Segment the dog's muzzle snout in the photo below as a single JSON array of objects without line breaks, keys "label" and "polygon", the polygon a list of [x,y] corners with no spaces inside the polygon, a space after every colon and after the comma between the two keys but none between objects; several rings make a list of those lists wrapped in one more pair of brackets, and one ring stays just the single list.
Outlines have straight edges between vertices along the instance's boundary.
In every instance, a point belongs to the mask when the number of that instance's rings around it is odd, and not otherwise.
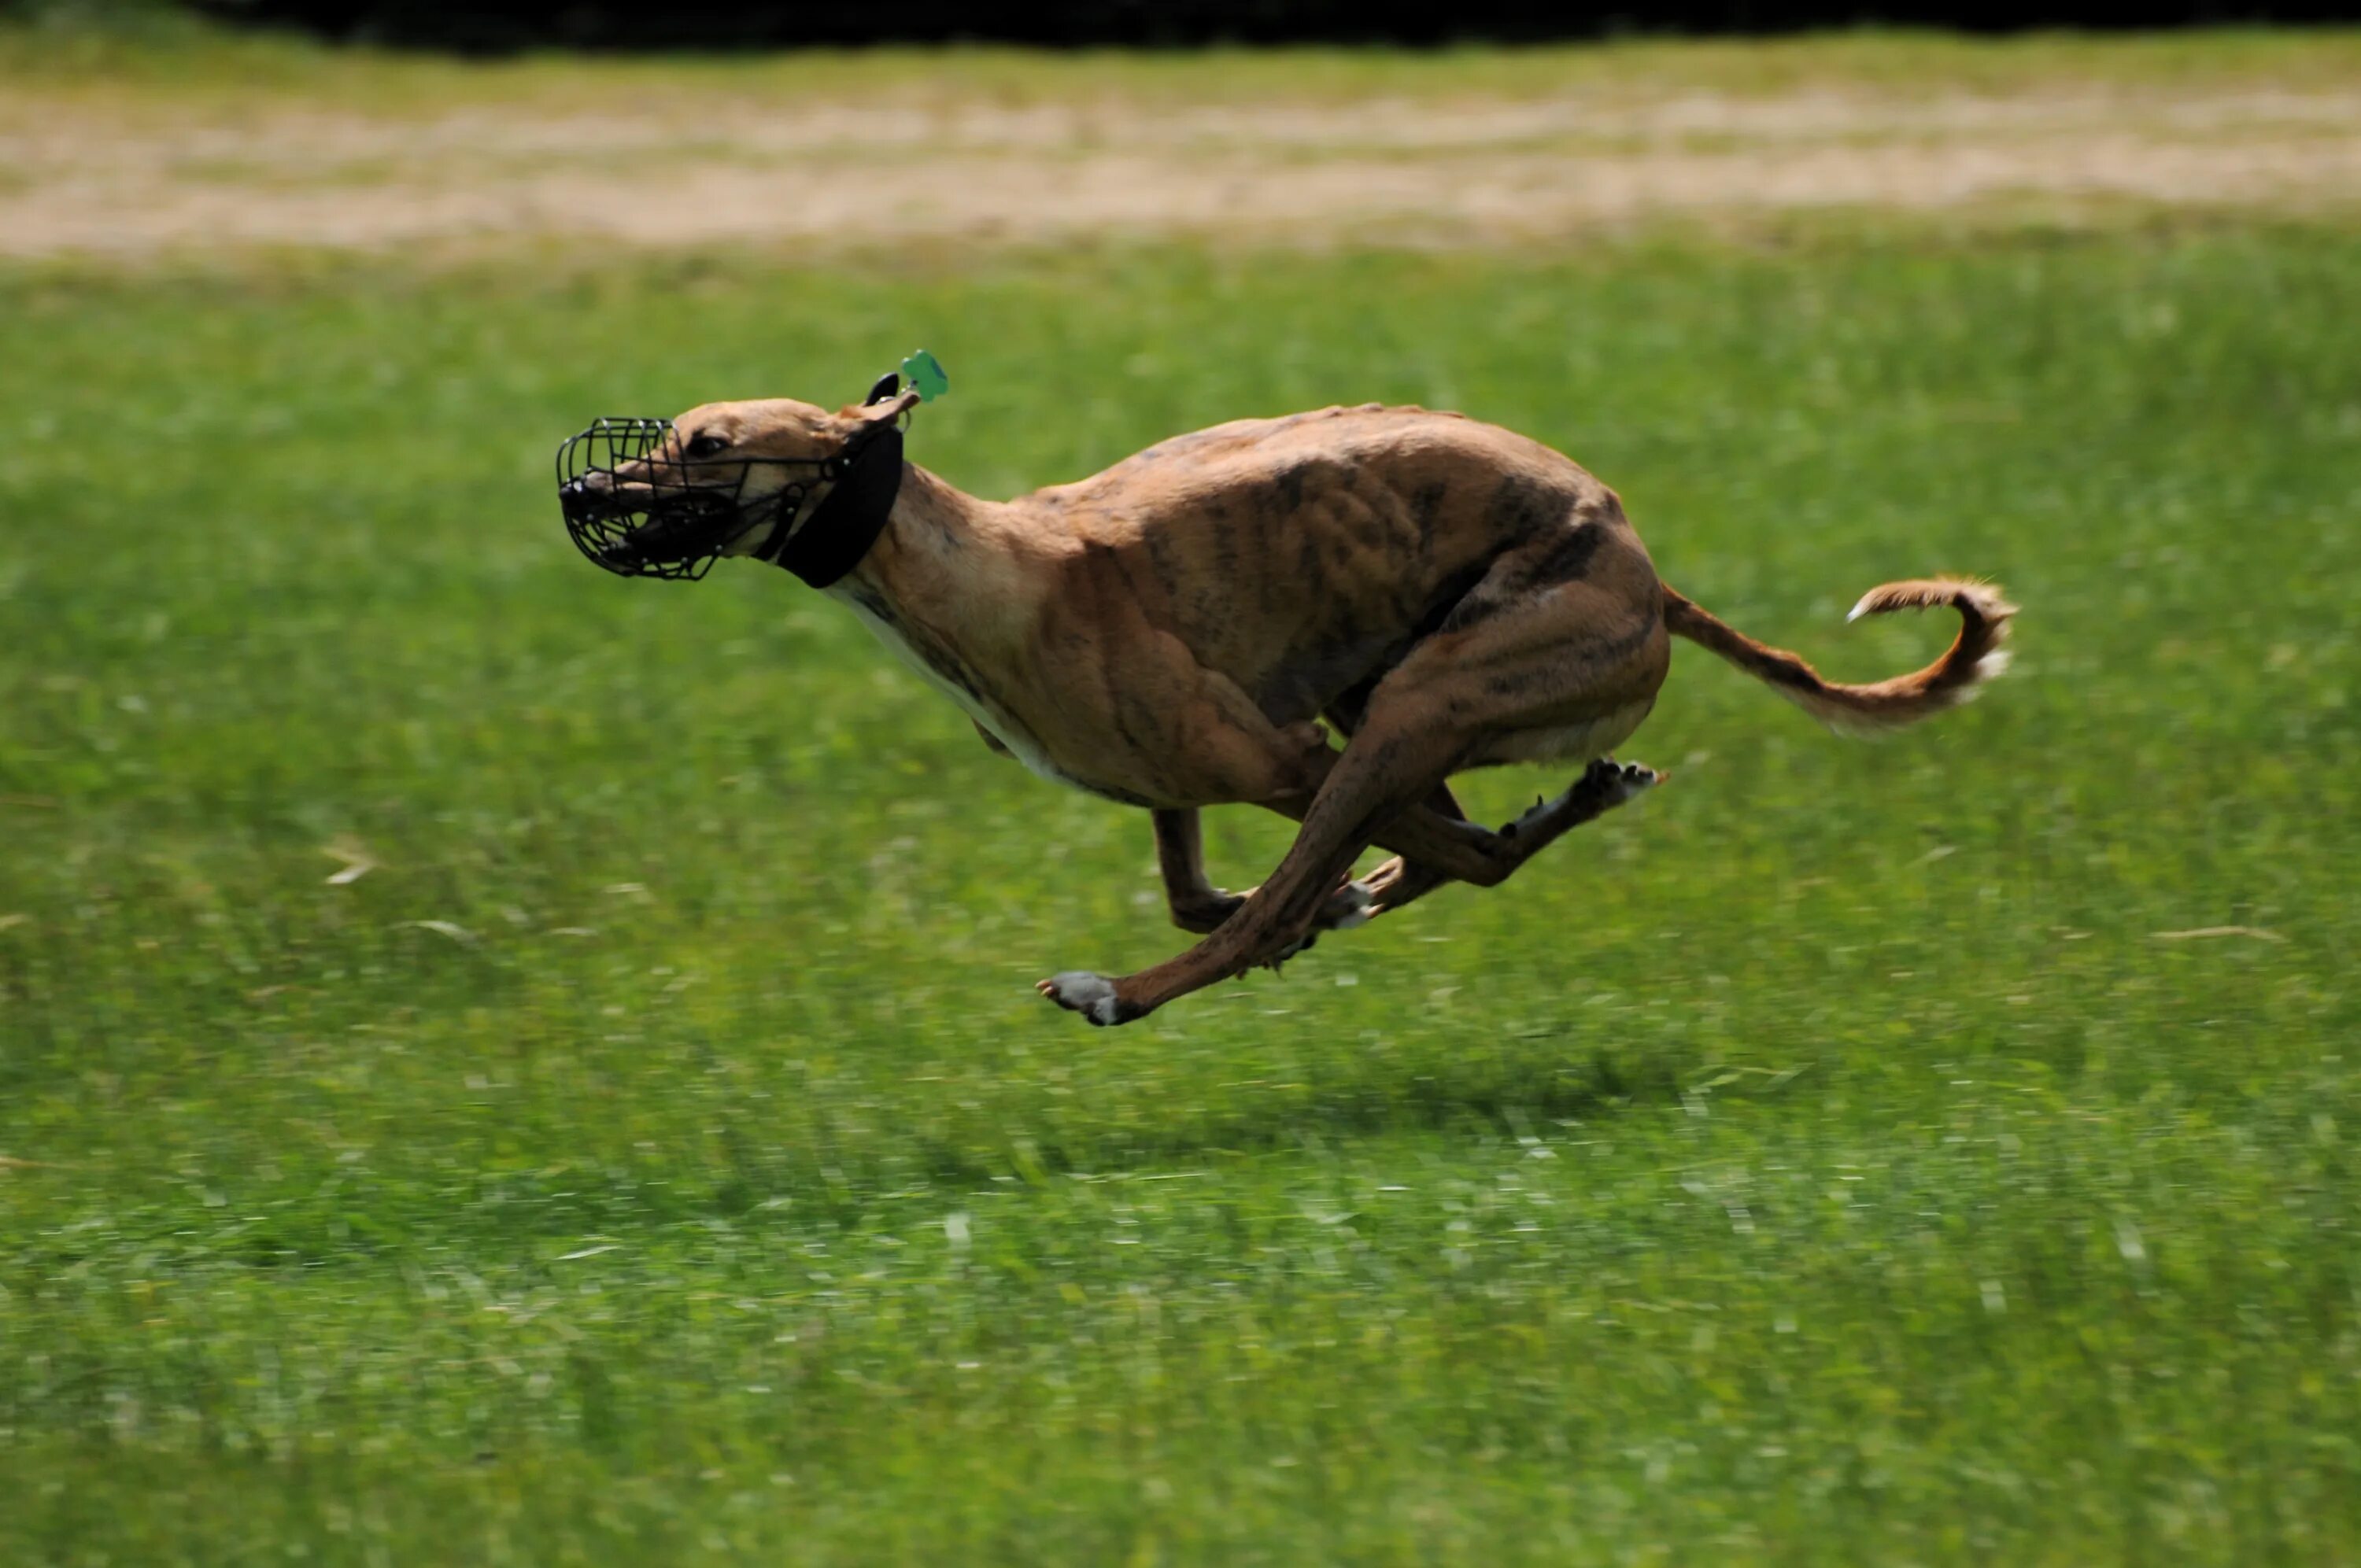
[{"label": "dog's muzzle snout", "polygon": [[[939,364],[922,351],[904,364],[916,371],[918,385],[884,418],[868,418],[823,455],[747,455],[690,459],[682,449],[667,419],[602,418],[559,445],[555,464],[560,506],[569,534],[586,558],[620,576],[695,580],[733,545],[749,544],[737,552],[783,567],[815,587],[826,587],[850,572],[879,537],[891,515],[904,471],[902,432],[895,420],[930,384],[938,396],[946,383]],[[873,386],[864,408],[895,398],[900,377],[889,374]],[[758,467],[765,476],[748,495],[749,481]]]},{"label": "dog's muzzle snout", "polygon": [[583,554],[602,568],[622,576],[692,580],[702,577],[730,543],[756,521],[742,499],[746,468],[741,463],[726,484],[695,483],[697,466],[683,459],[670,443],[674,429],[669,420],[603,417],[561,444],[555,460],[559,501],[568,533]]}]

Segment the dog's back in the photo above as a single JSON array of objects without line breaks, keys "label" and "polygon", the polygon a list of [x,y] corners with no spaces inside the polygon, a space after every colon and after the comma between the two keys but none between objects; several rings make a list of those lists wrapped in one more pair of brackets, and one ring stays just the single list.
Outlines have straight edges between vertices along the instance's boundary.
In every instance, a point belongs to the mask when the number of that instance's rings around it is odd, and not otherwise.
[{"label": "dog's back", "polygon": [[1522,591],[1544,591],[1561,578],[1606,576],[1642,604],[1653,593],[1654,576],[1612,492],[1569,459],[1523,436],[1458,415],[1372,404],[1232,422],[1169,439],[1080,482],[1044,489],[1012,504],[1041,513],[1038,526],[1075,541],[1061,597],[1071,603],[1118,598],[1185,642],[1202,663],[1235,680],[1277,723],[1310,717],[1392,663],[1414,642],[1446,627],[1510,554],[1533,555]]}]

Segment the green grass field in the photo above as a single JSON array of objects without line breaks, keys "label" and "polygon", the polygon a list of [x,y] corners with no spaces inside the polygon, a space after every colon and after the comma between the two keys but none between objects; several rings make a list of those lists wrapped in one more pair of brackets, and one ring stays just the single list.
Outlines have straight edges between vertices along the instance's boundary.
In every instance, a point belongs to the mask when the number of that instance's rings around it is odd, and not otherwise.
[{"label": "green grass field", "polygon": [[[278,262],[159,272],[0,271],[0,1560],[12,1563],[2361,1562],[2361,1000],[2353,984],[2361,818],[2354,522],[2361,491],[2361,234],[2262,222],[1976,236],[1851,225],[1747,249],[1670,237],[1551,256],[1291,255],[1174,247],[790,267],[749,256]],[[1922,662],[1949,626],[1840,623],[1861,588],[1938,568],[1991,574],[2021,602],[2018,668],[1979,706],[1880,744],[1841,741],[1693,648],[1628,755],[1679,775],[1488,894],[1460,890],[1120,1031],[1092,1031],[1031,994],[1053,969],[1133,970],[1170,952],[1144,816],[1051,788],[994,756],[833,605],[752,565],[688,588],[607,578],[566,543],[547,454],[588,416],[778,392],[843,401],[919,343],[951,367],[955,394],[917,419],[913,457],[983,494],[1073,477],[1169,433],[1239,415],[1374,398],[1459,408],[1553,442],[1618,487],[1667,578],[1741,627],[1857,678]],[[1217,879],[1251,883],[1284,847],[1285,824],[1233,810],[1208,822]],[[1470,779],[1470,803],[1504,817],[1565,777],[1531,769]]]}]

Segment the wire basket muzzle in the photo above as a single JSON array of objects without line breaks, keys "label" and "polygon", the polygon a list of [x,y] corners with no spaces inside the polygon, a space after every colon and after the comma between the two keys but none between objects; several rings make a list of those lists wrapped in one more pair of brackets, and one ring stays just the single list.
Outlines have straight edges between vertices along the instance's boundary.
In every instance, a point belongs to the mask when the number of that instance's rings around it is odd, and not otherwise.
[{"label": "wire basket muzzle", "polygon": [[[586,558],[615,575],[679,580],[700,579],[729,544],[753,523],[741,497],[748,466],[741,463],[702,465],[685,461],[671,442],[673,423],[663,419],[603,417],[561,444],[555,458],[561,510],[570,536]],[[761,503],[769,510],[800,501],[800,487],[792,486]],[[711,482],[729,474],[730,483]]]}]

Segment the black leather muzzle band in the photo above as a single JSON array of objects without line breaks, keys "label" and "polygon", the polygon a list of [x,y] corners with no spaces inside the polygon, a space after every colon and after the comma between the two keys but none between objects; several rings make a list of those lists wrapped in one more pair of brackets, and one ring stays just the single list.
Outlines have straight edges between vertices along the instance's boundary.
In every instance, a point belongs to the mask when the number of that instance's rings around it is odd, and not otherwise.
[{"label": "black leather muzzle band", "polygon": [[831,487],[800,528],[794,525],[793,513],[783,509],[773,537],[755,554],[792,572],[813,588],[825,588],[843,577],[863,558],[884,528],[897,497],[904,472],[904,434],[891,421],[867,426]]}]

